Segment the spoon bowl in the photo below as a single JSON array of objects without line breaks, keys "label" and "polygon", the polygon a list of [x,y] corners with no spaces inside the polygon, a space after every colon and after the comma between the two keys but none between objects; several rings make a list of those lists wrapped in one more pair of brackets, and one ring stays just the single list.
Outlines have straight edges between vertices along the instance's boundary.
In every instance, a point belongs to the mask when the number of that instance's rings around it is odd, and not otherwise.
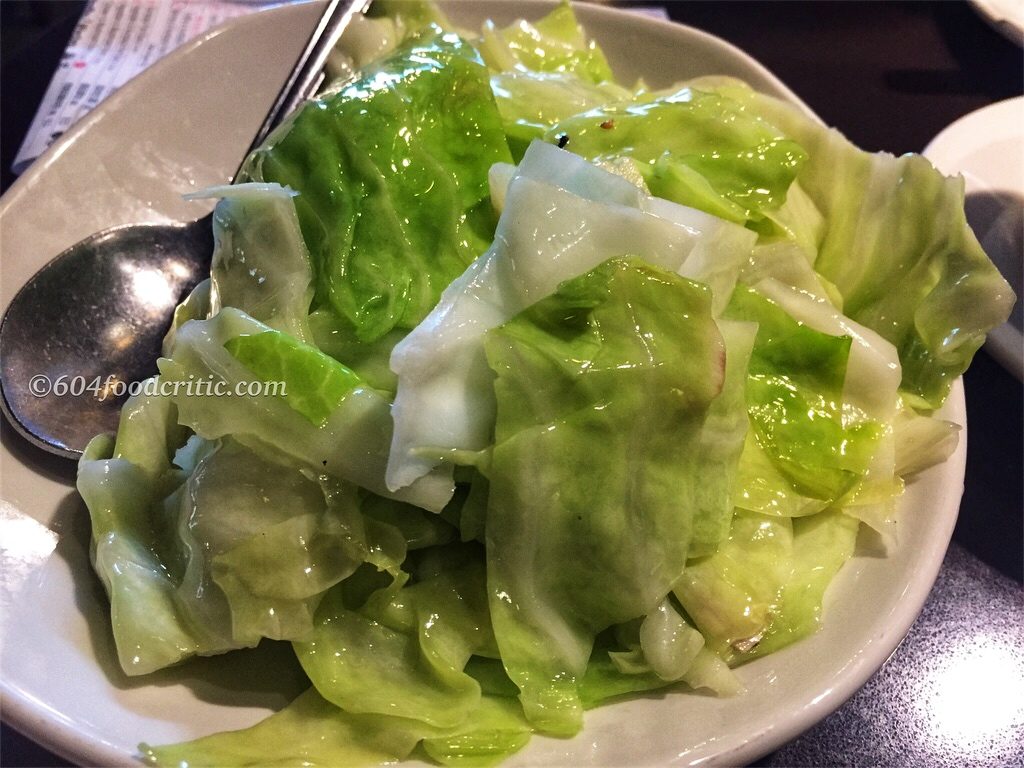
[{"label": "spoon bowl", "polygon": [[15,296],[3,318],[0,336],[0,407],[19,433],[40,448],[74,459],[94,435],[116,430],[121,406],[131,390],[156,372],[156,362],[175,307],[208,273],[213,246],[211,215],[190,223],[127,225],[103,230],[65,250],[33,276]]}]

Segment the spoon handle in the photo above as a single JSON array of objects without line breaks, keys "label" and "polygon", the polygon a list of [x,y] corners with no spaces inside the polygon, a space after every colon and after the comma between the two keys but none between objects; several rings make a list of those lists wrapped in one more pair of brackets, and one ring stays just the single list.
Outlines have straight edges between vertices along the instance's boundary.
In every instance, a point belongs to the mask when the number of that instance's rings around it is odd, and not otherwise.
[{"label": "spoon handle", "polygon": [[[273,130],[304,101],[312,96],[323,80],[323,71],[329,55],[353,17],[357,14],[364,13],[372,0],[329,0],[320,19],[307,44],[265,118],[251,145],[243,157],[242,166],[251,152],[259,147]],[[232,178],[236,178],[242,168],[241,164]]]}]

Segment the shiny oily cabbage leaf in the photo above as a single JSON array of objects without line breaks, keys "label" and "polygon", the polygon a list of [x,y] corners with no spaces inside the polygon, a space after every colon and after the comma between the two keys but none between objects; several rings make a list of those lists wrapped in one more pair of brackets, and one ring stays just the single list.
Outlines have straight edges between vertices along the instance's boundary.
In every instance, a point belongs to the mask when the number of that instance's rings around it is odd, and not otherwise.
[{"label": "shiny oily cabbage leaf", "polygon": [[248,158],[242,176],[247,180],[277,183],[296,191],[295,209],[313,267],[315,292],[312,309],[333,311],[342,331],[355,343],[376,342],[393,329],[410,329],[428,313],[443,290],[488,244],[495,224],[488,200],[487,171],[493,163],[511,159],[489,84],[487,71],[473,48],[455,35],[429,29],[322,98],[308,103]]},{"label": "shiny oily cabbage leaf", "polygon": [[485,529],[491,618],[505,668],[518,687],[527,718],[541,731],[567,736],[580,729],[582,708],[579,689],[598,632],[653,610],[679,577],[687,559],[697,505],[700,434],[711,403],[723,387],[725,361],[723,339],[711,315],[711,297],[707,288],[634,258],[613,259],[559,287],[556,292],[487,334],[485,345],[489,365],[496,374],[497,419],[492,460],[487,472],[490,488]]},{"label": "shiny oily cabbage leaf", "polygon": [[359,514],[354,487],[309,476],[295,462],[271,450],[253,450],[230,439],[206,441],[194,436],[182,444],[186,432],[174,424],[175,409],[169,396],[142,395],[126,403],[116,444],[104,435],[91,442],[80,464],[78,485],[93,522],[93,563],[110,596],[112,621],[120,663],[128,675],[142,674],[170,665],[194,654],[208,655],[257,644],[261,638],[294,639],[307,636],[313,628],[313,614],[323,593],[366,562],[395,571],[405,556],[405,540],[398,529]]},{"label": "shiny oily cabbage leaf", "polygon": [[855,321],[875,331],[896,347],[902,367],[902,392],[913,406],[931,411],[942,404],[953,381],[965,371],[988,331],[1005,321],[1014,303],[1014,293],[979,245],[965,218],[963,179],[945,177],[924,158],[913,154],[896,157],[887,153],[870,153],[860,150],[834,129],[826,128],[793,105],[756,92],[744,85],[733,83],[727,88],[730,96],[744,101],[749,109],[780,128],[807,151],[808,159],[796,178],[825,221],[813,268],[841,293],[843,312]]},{"label": "shiny oily cabbage leaf", "polygon": [[670,92],[657,92],[602,105],[557,122],[546,132],[547,141],[566,140],[566,148],[592,160],[612,160],[623,156],[637,160],[651,193],[741,224],[750,219],[756,220],[785,203],[787,192],[807,157],[800,145],[744,104],[720,93],[703,91],[686,86]]}]

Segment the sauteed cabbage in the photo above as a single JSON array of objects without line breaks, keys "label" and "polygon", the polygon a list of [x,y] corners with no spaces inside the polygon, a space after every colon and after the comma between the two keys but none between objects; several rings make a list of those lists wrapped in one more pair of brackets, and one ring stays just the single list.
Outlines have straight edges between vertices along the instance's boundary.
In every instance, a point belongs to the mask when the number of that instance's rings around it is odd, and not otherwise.
[{"label": "sauteed cabbage", "polygon": [[[743,695],[731,668],[807,636],[818,627],[824,590],[853,552],[862,525],[892,542],[905,479],[953,451],[957,427],[932,416],[991,328],[1005,319],[1014,298],[964,222],[962,180],[943,177],[921,157],[865,153],[797,108],[729,78],[704,78],[660,90],[620,82],[565,4],[537,22],[460,32],[432,6],[396,2],[388,15],[359,21],[338,81],[301,109],[248,159],[238,184],[217,189],[212,275],[179,308],[159,363],[159,381],[178,385],[127,401],[117,435],[95,437],[81,460],[78,487],[92,514],[94,566],[107,589],[120,664],[130,676],[269,640],[291,642],[311,688],[285,709],[245,731],[169,746],[141,746],[143,757],[158,765],[370,764],[416,756],[452,765],[489,765],[524,747],[533,732],[568,737],[581,731],[584,711],[621,695],[666,688]],[[184,385],[193,382],[284,382],[283,391],[201,397]]]}]

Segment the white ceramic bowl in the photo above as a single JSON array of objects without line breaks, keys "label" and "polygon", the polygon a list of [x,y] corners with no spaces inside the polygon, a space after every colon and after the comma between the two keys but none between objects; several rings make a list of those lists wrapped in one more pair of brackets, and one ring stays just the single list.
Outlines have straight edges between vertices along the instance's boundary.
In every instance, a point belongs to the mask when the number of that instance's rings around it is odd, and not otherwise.
[{"label": "white ceramic bowl", "polygon": [[[284,645],[191,662],[143,679],[128,679],[117,669],[104,594],[88,563],[89,526],[86,511],[76,496],[70,466],[42,457],[6,429],[0,457],[0,507],[3,717],[13,726],[67,758],[87,764],[131,764],[139,742],[166,743],[248,725],[285,704],[302,683]],[[0,200],[3,265],[0,306],[5,307],[21,284],[52,256],[95,230],[117,223],[196,217],[205,212],[179,194],[223,180],[231,173],[313,23],[319,8],[300,4],[264,12],[234,22],[195,41],[126,86],[59,141]],[[738,670],[749,692],[729,699],[683,694],[641,697],[588,712],[585,731],[570,742],[536,737],[509,765],[649,765],[748,762],[796,736],[840,705],[885,661],[909,629],[935,580],[956,519],[963,481],[965,448],[964,441],[948,462],[921,475],[908,489],[903,504],[898,547],[887,559],[863,550],[841,572],[827,596],[823,630],[816,636]],[[579,14],[624,81],[643,75],[653,86],[712,72],[742,77],[757,88],[801,104],[787,88],[748,56],[718,39],[689,28],[588,5]],[[509,22],[515,15],[537,16],[545,7],[531,3],[459,1],[446,7],[459,22],[473,28],[488,16]],[[965,403],[958,383],[943,415],[963,424]]]}]

